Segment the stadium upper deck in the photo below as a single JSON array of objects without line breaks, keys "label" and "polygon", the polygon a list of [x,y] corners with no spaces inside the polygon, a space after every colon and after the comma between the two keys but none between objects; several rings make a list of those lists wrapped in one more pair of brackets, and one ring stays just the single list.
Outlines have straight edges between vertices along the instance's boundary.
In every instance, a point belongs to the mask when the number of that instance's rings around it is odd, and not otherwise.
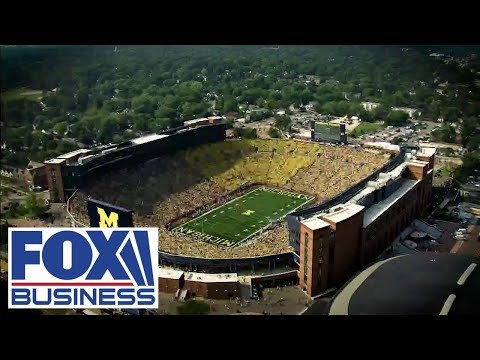
[{"label": "stadium upper deck", "polygon": [[226,125],[221,123],[192,127],[184,126],[155,134],[151,134],[120,143],[99,146],[88,149],[82,149],[65,154],[53,159],[45,161],[48,184],[52,200],[64,202],[70,193],[93,175],[101,175],[106,169],[119,168],[125,167],[164,155],[173,153],[179,150],[200,145],[211,142],[221,141],[225,139]]}]

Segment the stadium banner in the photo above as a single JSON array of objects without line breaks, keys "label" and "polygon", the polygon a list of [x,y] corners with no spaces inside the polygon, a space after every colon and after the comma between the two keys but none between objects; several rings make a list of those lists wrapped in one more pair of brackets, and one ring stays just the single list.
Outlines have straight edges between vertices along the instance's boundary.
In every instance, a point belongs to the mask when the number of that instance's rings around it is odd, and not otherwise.
[{"label": "stadium banner", "polygon": [[158,228],[8,228],[8,307],[19,309],[86,309],[90,308],[133,309],[153,309],[158,307]]},{"label": "stadium banner", "polygon": [[133,211],[126,209],[93,199],[89,198],[87,201],[87,210],[90,222],[90,227],[133,227]]}]

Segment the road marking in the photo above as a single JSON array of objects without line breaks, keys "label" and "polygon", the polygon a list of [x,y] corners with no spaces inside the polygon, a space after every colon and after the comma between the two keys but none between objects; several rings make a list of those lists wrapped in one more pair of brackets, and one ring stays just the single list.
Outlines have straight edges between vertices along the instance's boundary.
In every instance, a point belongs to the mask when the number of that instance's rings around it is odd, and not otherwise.
[{"label": "road marking", "polygon": [[475,263],[471,263],[458,280],[457,283],[457,285],[464,285],[470,275],[476,267],[478,265]]},{"label": "road marking", "polygon": [[456,298],[456,295],[452,294],[450,294],[446,300],[441,310],[439,315],[447,315],[449,312]]}]

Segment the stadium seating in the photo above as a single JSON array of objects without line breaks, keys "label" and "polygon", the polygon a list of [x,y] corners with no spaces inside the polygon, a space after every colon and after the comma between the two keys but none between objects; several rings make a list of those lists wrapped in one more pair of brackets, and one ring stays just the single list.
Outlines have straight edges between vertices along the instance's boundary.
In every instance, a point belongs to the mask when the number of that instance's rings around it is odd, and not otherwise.
[{"label": "stadium seating", "polygon": [[85,205],[88,197],[93,198],[134,210],[134,222],[136,226],[150,226],[159,227],[159,249],[165,252],[187,256],[214,258],[241,258],[279,254],[289,251],[288,232],[285,222],[262,234],[260,241],[253,239],[235,248],[224,248],[170,232],[164,227],[175,220],[194,217],[239,195],[231,192],[249,184],[265,184],[316,196],[317,202],[329,199],[382,166],[388,160],[381,155],[345,147],[336,147],[290,140],[273,139],[269,140],[235,140],[209,144],[141,164],[135,168],[125,169],[105,174],[92,184],[88,184],[76,194],[70,203],[70,211],[80,223],[88,224]]}]

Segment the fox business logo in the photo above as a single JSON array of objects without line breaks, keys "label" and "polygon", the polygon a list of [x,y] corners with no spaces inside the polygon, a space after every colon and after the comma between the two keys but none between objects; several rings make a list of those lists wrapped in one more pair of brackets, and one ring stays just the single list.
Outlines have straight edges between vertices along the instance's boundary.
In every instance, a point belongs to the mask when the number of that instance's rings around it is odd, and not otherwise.
[{"label": "fox business logo", "polygon": [[44,309],[55,308],[59,309],[92,308],[145,309],[158,307],[158,228],[8,228],[9,256],[8,269],[8,308],[40,308]]}]

